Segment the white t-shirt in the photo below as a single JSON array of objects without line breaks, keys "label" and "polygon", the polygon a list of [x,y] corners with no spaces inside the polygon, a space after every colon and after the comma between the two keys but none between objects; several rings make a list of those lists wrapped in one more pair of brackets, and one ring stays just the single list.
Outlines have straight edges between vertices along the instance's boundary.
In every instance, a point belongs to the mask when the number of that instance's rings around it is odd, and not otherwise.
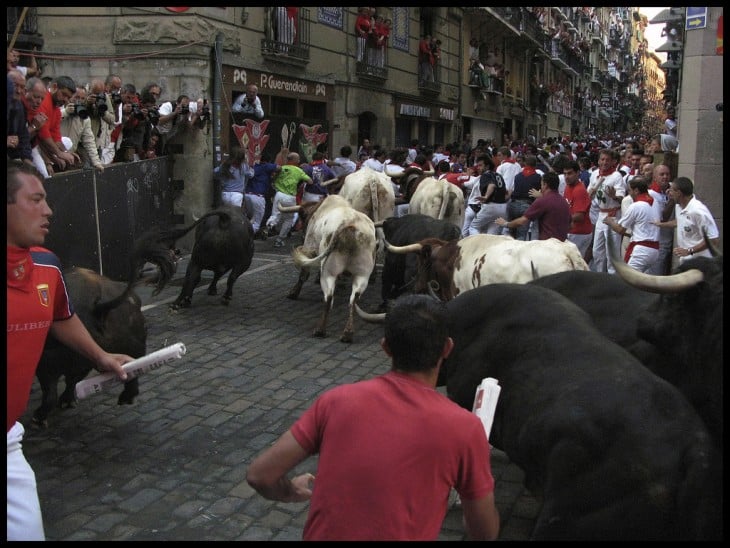
[{"label": "white t-shirt", "polygon": [[[675,214],[677,222],[677,246],[683,248],[693,248],[704,242],[703,229],[706,230],[709,239],[715,239],[719,237],[719,231],[712,215],[707,207],[695,197],[693,196],[683,210],[678,203],[675,207]],[[712,257],[710,250],[706,249],[694,253],[694,255],[679,258],[680,263],[690,258],[697,256]]]}]

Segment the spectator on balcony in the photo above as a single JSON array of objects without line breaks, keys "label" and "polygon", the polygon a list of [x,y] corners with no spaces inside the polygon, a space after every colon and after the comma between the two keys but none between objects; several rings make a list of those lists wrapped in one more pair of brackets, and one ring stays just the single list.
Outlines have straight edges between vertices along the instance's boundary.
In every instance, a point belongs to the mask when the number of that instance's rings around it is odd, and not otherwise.
[{"label": "spectator on balcony", "polygon": [[372,18],[371,8],[367,7],[359,7],[358,14],[355,24],[355,30],[357,43],[356,56],[356,61],[361,62],[365,60],[365,53],[368,40],[373,31],[374,22]]},{"label": "spectator on balcony", "polygon": [[246,92],[238,96],[234,102],[231,109],[235,113],[243,113],[245,117],[254,117],[259,120],[263,119],[265,115],[260,99],[257,95],[258,89],[254,83],[248,83],[246,87]]},{"label": "spectator on balcony", "polygon": [[433,67],[435,62],[432,60],[433,52],[431,46],[432,39],[430,35],[425,35],[419,43],[418,57],[419,69],[419,83],[422,84],[435,81],[434,76]]},{"label": "spectator on balcony", "polygon": [[386,50],[390,31],[391,23],[391,19],[387,19],[377,14],[375,18],[375,23],[372,36],[374,41],[373,48],[374,56],[372,64],[383,69],[385,65]]},{"label": "spectator on balcony", "polygon": [[[28,79],[32,77],[39,77],[41,72],[37,64],[34,53],[29,54],[30,64],[27,66],[23,66],[18,64],[20,60],[20,54],[18,50],[13,48],[7,51],[7,71],[14,70],[20,71],[24,78]],[[34,47],[32,52],[36,52],[36,47]]]},{"label": "spectator on balcony", "polygon": [[285,54],[289,52],[289,45],[294,44],[297,36],[297,27],[296,23],[298,12],[298,7],[276,7],[275,28],[275,40],[280,43],[281,52]]},{"label": "spectator on balcony", "polygon": [[436,67],[435,69],[437,63],[440,62],[441,56],[441,46],[442,42],[438,39],[432,38],[430,46],[431,50],[431,57],[430,55],[431,72],[435,82]]},{"label": "spectator on balcony", "polygon": [[672,107],[667,108],[667,113],[664,125],[666,129],[665,133],[677,139],[677,123],[675,117],[675,109]]}]

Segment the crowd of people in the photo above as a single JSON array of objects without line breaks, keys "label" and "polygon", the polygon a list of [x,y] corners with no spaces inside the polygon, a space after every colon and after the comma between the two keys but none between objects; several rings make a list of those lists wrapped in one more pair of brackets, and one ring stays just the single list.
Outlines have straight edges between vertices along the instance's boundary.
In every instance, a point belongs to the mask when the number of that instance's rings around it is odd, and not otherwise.
[{"label": "crowd of people", "polygon": [[[654,274],[669,274],[674,256],[680,259],[691,254],[709,254],[702,233],[704,228],[712,241],[719,237],[717,226],[707,208],[695,197],[685,181],[674,190],[675,155],[662,147],[661,137],[606,135],[596,136],[514,140],[505,134],[502,142],[480,139],[473,145],[469,134],[460,142],[422,146],[416,138],[406,147],[398,147],[389,151],[365,138],[358,148],[357,159],[352,158],[353,148],[348,145],[341,147],[339,155],[330,161],[323,146],[309,162],[302,161],[297,153],[283,149],[272,163],[255,179],[245,159],[235,152],[236,168],[228,178],[237,179],[236,183],[221,181],[222,187],[233,183],[239,190],[234,200],[224,197],[223,201],[235,204],[243,203],[259,238],[276,233],[275,247],[283,247],[285,238],[300,228],[295,214],[281,214],[276,207],[277,202],[286,205],[323,199],[328,193],[337,192],[347,174],[359,169],[370,169],[381,172],[415,167],[457,186],[463,191],[466,205],[462,237],[477,234],[506,234],[521,240],[554,238],[573,241],[593,271],[614,273],[609,256],[608,238],[625,253],[625,260],[632,268]],[[393,179],[397,217],[406,214],[414,188],[403,188]],[[690,213],[678,199],[680,188],[685,192]],[[257,206],[245,205],[249,195],[258,202]],[[337,178],[340,183],[324,186],[320,183]],[[681,226],[675,243],[673,226]]]},{"label": "crowd of people", "polygon": [[203,129],[210,118],[209,107],[204,99],[192,100],[186,95],[179,95],[175,100],[161,101],[162,87],[154,82],[148,83],[139,92],[134,84],[124,83],[119,75],[113,74],[82,84],[67,76],[42,77],[34,60],[30,67],[18,66],[18,50],[9,49],[7,59],[7,156],[9,160],[19,160],[34,165],[45,178],[64,171],[87,168],[103,171],[104,167],[116,162],[126,162],[153,158],[166,153],[166,144],[178,133]]}]

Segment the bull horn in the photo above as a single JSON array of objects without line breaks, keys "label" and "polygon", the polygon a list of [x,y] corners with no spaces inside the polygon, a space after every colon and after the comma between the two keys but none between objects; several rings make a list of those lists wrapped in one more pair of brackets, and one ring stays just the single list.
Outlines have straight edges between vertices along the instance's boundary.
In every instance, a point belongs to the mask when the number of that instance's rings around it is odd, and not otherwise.
[{"label": "bull horn", "polygon": [[282,212],[286,213],[295,212],[299,212],[301,209],[301,205],[287,206],[282,206],[280,202],[278,202],[277,205],[279,211]]},{"label": "bull horn", "polygon": [[391,178],[401,178],[404,173],[404,171],[396,172],[391,172],[389,168],[391,164],[386,164],[384,167],[384,171],[387,176]]},{"label": "bull horn", "polygon": [[373,323],[382,323],[385,321],[386,313],[369,313],[362,310],[355,301],[354,305],[357,315],[362,319],[368,322]]},{"label": "bull horn", "polygon": [[435,170],[430,170],[428,171],[423,171],[423,175],[426,176],[433,176],[435,174]]},{"label": "bull horn", "polygon": [[383,226],[384,222],[384,220],[380,220],[376,222],[374,222],[374,226],[377,228],[379,228]]},{"label": "bull horn", "polygon": [[437,293],[440,289],[440,284],[435,280],[430,280],[427,285],[428,289],[428,293],[435,301],[441,302],[442,300]]},{"label": "bull horn", "polygon": [[532,279],[535,280],[539,278],[539,275],[537,270],[532,260],[530,262],[531,265]]},{"label": "bull horn", "polygon": [[385,245],[387,250],[393,253],[401,254],[405,254],[411,252],[420,252],[424,246],[420,243],[415,243],[403,246],[395,246],[386,241],[385,240]]},{"label": "bull horn", "polygon": [[332,179],[320,183],[320,186],[325,187],[329,185],[333,184],[339,181],[339,177]]},{"label": "bull horn", "polygon": [[664,294],[679,293],[688,289],[703,281],[704,277],[703,272],[697,269],[692,269],[676,274],[665,276],[657,276],[640,272],[630,267],[618,256],[615,244],[613,239],[609,237],[607,243],[610,259],[618,275],[628,284],[636,288],[641,290],[659,294]]}]

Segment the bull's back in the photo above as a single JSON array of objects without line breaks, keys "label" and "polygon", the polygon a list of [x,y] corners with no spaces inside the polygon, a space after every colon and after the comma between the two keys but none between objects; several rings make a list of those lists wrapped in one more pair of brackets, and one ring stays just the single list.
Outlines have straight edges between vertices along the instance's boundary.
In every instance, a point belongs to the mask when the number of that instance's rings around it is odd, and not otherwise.
[{"label": "bull's back", "polygon": [[[687,539],[717,534],[718,497],[715,455],[709,434],[694,410],[674,387],[653,375],[627,352],[607,339],[590,324],[587,314],[555,292],[531,285],[494,284],[469,291],[447,303],[454,349],[445,364],[448,395],[460,405],[470,410],[477,385],[486,376],[497,378],[502,388],[490,440],[525,470],[528,489],[543,491],[544,504],[534,536],[541,539]],[[706,525],[696,511],[699,504],[716,525]]]},{"label": "bull's back", "polygon": [[243,264],[244,270],[248,268],[252,262],[254,250],[253,229],[249,220],[238,210],[231,208],[223,210],[224,216],[213,215],[204,220],[196,229],[195,241],[191,255],[191,262],[196,264],[200,269],[217,271],[223,269],[229,269],[236,265]]}]

